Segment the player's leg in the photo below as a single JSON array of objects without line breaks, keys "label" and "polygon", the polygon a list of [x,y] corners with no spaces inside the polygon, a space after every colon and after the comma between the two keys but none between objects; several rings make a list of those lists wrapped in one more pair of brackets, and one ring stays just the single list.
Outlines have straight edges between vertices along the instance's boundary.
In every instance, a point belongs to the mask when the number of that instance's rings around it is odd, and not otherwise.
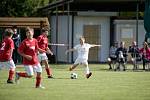
[{"label": "player's leg", "polygon": [[92,75],[92,71],[91,73],[88,66],[88,64],[87,60],[83,60],[83,62],[82,62],[85,67],[86,78],[88,78]]},{"label": "player's leg", "polygon": [[69,71],[71,71],[77,67],[80,63],[82,61],[80,59],[76,59],[73,65],[69,67]]},{"label": "player's leg", "polygon": [[16,49],[14,49],[13,52],[12,57],[15,64],[17,63],[16,60]]},{"label": "player's leg", "polygon": [[40,64],[36,64],[38,65],[34,66],[34,69],[36,73],[36,83],[35,87],[38,88],[45,88],[41,85],[42,75],[42,68]]},{"label": "player's leg", "polygon": [[13,82],[15,71],[16,66],[15,65],[13,61],[14,60],[9,60],[11,61],[3,62],[4,63],[4,67],[5,65],[9,70],[7,83],[13,84]]},{"label": "player's leg", "polygon": [[24,72],[16,72],[16,76],[15,80],[17,84],[19,82],[17,81],[21,78],[19,77],[30,78],[34,75],[34,73],[32,65],[24,65],[26,71]]},{"label": "player's leg", "polygon": [[143,70],[145,70],[146,62],[145,58],[144,57],[142,58],[143,62]]},{"label": "player's leg", "polygon": [[41,62],[45,65],[45,69],[47,73],[48,78],[53,78],[52,73],[52,69],[49,67],[48,60],[44,60]]},{"label": "player's leg", "polygon": [[112,68],[111,64],[112,62],[111,58],[106,59],[108,60],[109,69],[113,69]]},{"label": "player's leg", "polygon": [[73,64],[69,69],[69,71],[71,71],[75,69],[79,64]]},{"label": "player's leg", "polygon": [[52,75],[52,70],[49,65],[48,62],[48,58],[46,54],[47,53],[41,53],[43,54],[39,54],[38,56],[40,63],[41,61],[43,65],[44,63],[45,69],[47,73],[48,78],[53,78]]}]

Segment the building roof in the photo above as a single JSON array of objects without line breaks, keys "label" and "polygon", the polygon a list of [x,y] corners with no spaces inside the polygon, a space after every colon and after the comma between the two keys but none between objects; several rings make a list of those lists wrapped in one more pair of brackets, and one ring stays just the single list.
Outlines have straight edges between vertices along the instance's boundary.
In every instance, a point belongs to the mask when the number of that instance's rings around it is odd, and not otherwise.
[{"label": "building roof", "polygon": [[52,10],[56,9],[57,6],[61,11],[61,9],[66,10],[67,10],[67,6],[66,6],[69,2],[70,4],[70,11],[85,11],[89,10],[98,11],[136,11],[137,3],[139,4],[139,9],[140,11],[144,11],[144,4],[145,0],[59,0],[55,2],[53,2],[42,8],[40,9],[45,10]]},{"label": "building roof", "polygon": [[0,17],[0,27],[13,27],[11,26],[24,27],[29,26],[33,28],[41,28],[41,24],[43,26],[48,26],[49,28],[49,23],[48,18],[44,17]]}]

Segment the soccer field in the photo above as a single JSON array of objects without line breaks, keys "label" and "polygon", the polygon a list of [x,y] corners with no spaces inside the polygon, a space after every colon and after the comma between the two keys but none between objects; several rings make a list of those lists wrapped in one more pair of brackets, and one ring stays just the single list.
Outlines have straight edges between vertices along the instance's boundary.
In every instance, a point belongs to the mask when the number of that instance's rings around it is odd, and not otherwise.
[{"label": "soccer field", "polygon": [[[35,78],[29,79],[20,78],[20,84],[6,84],[7,76],[7,70],[1,70],[0,73],[0,100],[150,100],[150,72],[141,71],[135,72],[131,70],[127,70],[126,72],[119,72],[109,71],[107,70],[108,66],[104,64],[90,64],[89,66],[93,73],[93,75],[88,79],[85,78],[84,73],[84,69],[82,66],[78,66],[75,71],[78,75],[78,79],[70,79],[70,73],[72,73],[67,70],[70,65],[51,65],[53,69],[54,79],[49,79],[46,77],[46,73],[44,69],[43,70],[43,85],[47,88],[45,89],[40,89],[34,88],[35,80]],[[23,68],[17,68],[17,70],[23,70]]]}]

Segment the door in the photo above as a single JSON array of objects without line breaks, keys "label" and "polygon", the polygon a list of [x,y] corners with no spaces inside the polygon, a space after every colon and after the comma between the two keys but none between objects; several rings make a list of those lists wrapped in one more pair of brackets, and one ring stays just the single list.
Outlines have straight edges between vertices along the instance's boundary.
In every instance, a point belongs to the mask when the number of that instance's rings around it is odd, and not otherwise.
[{"label": "door", "polygon": [[[134,34],[134,28],[130,27],[122,27],[121,30],[121,36],[120,40],[125,42],[125,46],[128,50],[129,46],[131,46],[132,42],[136,40],[136,34]],[[129,62],[131,60],[131,56],[128,52],[128,58],[127,58]]]},{"label": "door", "polygon": [[[99,36],[100,29],[100,25],[84,25],[83,29],[84,31],[83,30],[84,33],[83,34],[85,38],[85,42],[91,44],[101,44],[99,43],[100,39],[100,34]],[[93,47],[95,48],[90,48],[89,53],[89,60],[87,61],[92,62],[99,62],[98,56],[99,58],[99,54],[98,51],[99,53],[99,48],[97,47]]]}]

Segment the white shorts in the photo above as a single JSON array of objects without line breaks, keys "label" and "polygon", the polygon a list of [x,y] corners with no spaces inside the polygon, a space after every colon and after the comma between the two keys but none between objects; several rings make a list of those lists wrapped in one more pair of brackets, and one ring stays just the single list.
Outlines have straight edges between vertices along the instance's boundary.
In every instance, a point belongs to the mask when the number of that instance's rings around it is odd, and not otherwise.
[{"label": "white shorts", "polygon": [[47,53],[40,53],[39,52],[38,57],[39,62],[40,62],[44,60],[48,60],[48,58],[46,54]]},{"label": "white shorts", "polygon": [[87,59],[85,59],[77,58],[74,63],[75,64],[83,64],[88,65],[88,63]]},{"label": "white shorts", "polygon": [[26,71],[29,76],[33,76],[34,74],[34,72],[38,72],[42,73],[42,68],[40,64],[36,64],[38,65],[24,65]]},{"label": "white shorts", "polygon": [[13,71],[16,67],[13,60],[11,60],[4,62],[0,62],[0,69],[3,69],[5,67],[8,69],[13,69]]}]

